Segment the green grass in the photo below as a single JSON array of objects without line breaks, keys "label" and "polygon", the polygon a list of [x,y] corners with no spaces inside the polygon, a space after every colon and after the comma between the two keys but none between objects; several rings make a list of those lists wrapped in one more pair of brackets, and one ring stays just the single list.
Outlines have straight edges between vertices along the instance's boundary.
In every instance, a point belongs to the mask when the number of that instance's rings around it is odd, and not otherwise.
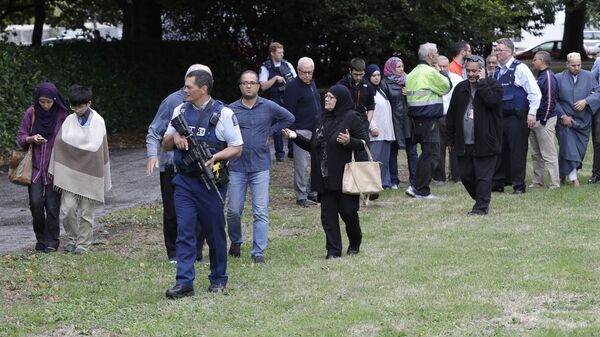
[{"label": "green grass", "polygon": [[[83,256],[26,252],[0,255],[0,335],[101,336],[566,336],[600,336],[600,186],[564,187],[558,190],[530,189],[525,195],[493,194],[490,215],[483,217],[469,217],[465,215],[473,203],[461,185],[431,186],[441,200],[419,200],[407,198],[401,190],[384,192],[374,206],[360,210],[364,239],[359,256],[326,261],[318,207],[303,209],[295,207],[291,186],[290,163],[274,164],[272,190],[271,230],[265,265],[253,266],[249,257],[250,243],[242,245],[242,259],[229,259],[230,282],[224,294],[207,294],[207,265],[197,264],[196,296],[175,301],[165,299],[164,290],[174,285],[175,266],[166,263],[162,239],[160,207],[150,205],[116,212],[101,219],[105,226],[101,233],[104,243]],[[244,214],[244,236],[251,239],[251,211]],[[589,159],[580,174],[582,183],[591,174]]]}]

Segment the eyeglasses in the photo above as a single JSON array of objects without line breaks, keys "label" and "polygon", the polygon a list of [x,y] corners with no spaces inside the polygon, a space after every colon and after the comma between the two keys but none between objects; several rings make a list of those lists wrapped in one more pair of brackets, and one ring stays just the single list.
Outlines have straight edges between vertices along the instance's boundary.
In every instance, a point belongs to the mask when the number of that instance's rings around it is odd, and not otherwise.
[{"label": "eyeglasses", "polygon": [[326,99],[336,99],[334,95],[330,94],[327,94],[323,97]]},{"label": "eyeglasses", "polygon": [[494,51],[497,52],[502,52],[509,51],[509,49],[507,49],[495,48]]},{"label": "eyeglasses", "polygon": [[299,73],[302,74],[309,75],[313,74],[314,71],[305,71],[299,70]]},{"label": "eyeglasses", "polygon": [[252,86],[260,84],[259,83],[255,81],[244,81],[239,83],[241,84],[239,85],[246,86],[250,86],[248,85]]}]

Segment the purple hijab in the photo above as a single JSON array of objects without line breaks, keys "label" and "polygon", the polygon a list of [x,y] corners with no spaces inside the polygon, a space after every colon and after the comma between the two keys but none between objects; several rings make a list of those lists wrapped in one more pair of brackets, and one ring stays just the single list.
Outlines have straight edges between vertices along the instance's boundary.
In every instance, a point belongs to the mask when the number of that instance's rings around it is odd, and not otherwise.
[{"label": "purple hijab", "polygon": [[[66,106],[66,105],[57,88],[54,84],[47,82],[38,85],[35,92],[34,102],[35,120],[32,130],[31,135],[39,134],[48,140],[53,135],[57,119],[57,112],[60,110],[69,111]],[[52,99],[54,103],[49,111],[44,110],[38,102],[41,97]]]},{"label": "purple hijab", "polygon": [[400,86],[404,87],[406,78],[406,72],[405,72],[401,75],[400,76],[396,75],[396,66],[399,62],[403,64],[403,62],[400,58],[396,57],[390,57],[386,62],[384,66],[384,72],[383,76],[384,76],[400,85]]}]

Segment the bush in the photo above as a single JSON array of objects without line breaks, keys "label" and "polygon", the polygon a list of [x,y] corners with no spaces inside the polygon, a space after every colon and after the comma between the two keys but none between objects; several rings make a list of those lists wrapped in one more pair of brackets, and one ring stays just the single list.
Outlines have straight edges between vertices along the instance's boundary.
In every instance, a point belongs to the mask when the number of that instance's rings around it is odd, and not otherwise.
[{"label": "bush", "polygon": [[33,93],[38,83],[47,81],[54,83],[65,97],[69,86],[76,83],[93,87],[94,97],[92,103],[94,108],[104,117],[109,132],[136,130],[144,130],[152,119],[162,99],[182,85],[185,72],[192,63],[201,63],[209,65],[215,77],[214,97],[228,103],[240,96],[236,83],[241,70],[248,66],[246,61],[224,46],[185,42],[132,42],[118,41],[108,43],[78,43],[48,47],[17,46],[12,44],[0,44],[0,128],[0,153],[15,147],[16,133],[24,112],[33,102]]}]

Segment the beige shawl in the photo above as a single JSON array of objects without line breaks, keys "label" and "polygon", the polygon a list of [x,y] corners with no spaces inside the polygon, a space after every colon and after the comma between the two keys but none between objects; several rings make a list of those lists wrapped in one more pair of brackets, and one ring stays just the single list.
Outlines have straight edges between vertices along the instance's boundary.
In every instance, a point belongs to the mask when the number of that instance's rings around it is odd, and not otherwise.
[{"label": "beige shawl", "polygon": [[105,194],[112,187],[111,183],[110,166],[106,130],[104,120],[96,111],[92,110],[90,116],[90,123],[85,126],[81,126],[78,120],[77,115],[73,113],[66,118],[56,137],[49,167],[49,173],[54,175],[54,183],[55,189],[68,191],[80,197],[98,201],[103,203]]}]

